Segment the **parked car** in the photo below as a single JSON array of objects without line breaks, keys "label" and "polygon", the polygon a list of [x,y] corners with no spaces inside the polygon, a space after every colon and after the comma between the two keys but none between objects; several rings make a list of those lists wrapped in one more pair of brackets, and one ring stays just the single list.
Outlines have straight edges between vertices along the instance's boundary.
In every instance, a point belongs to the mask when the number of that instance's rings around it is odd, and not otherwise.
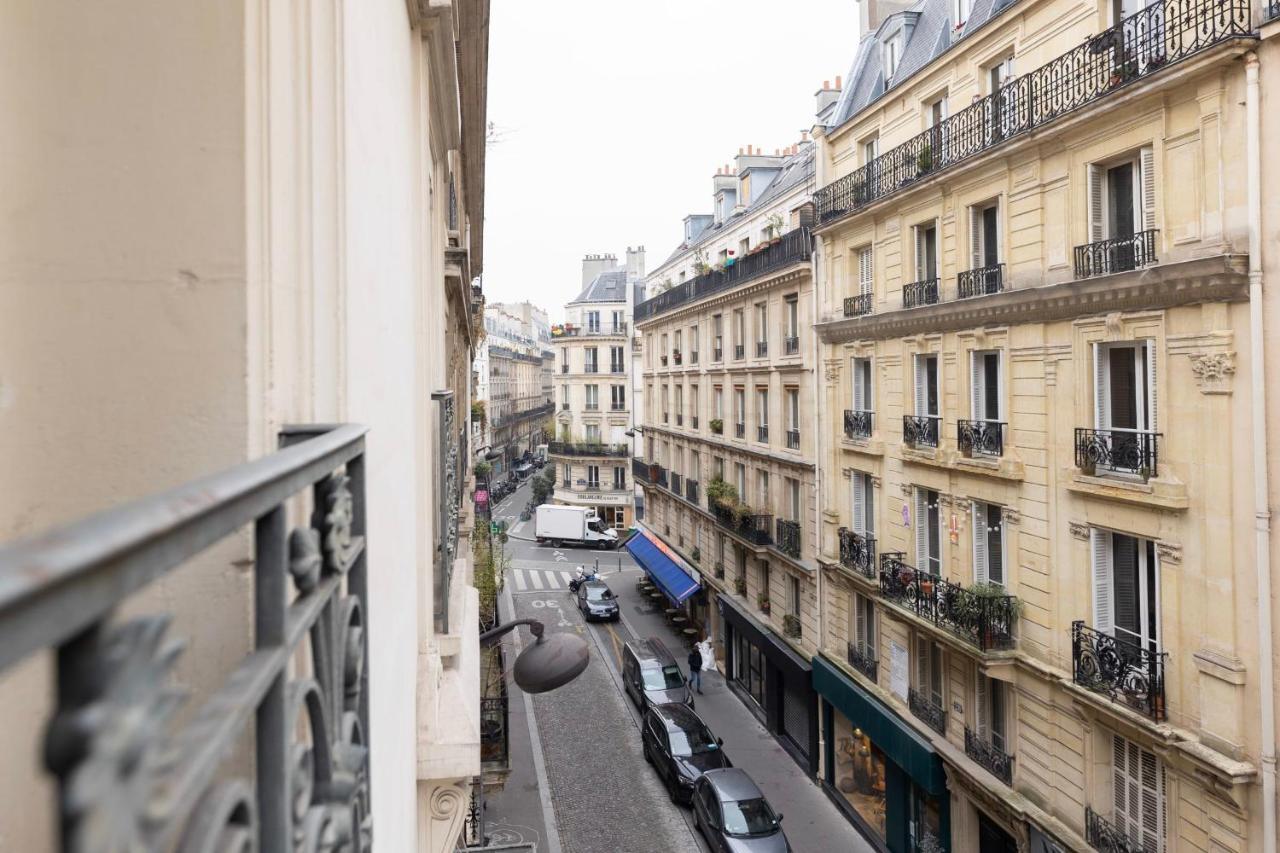
[{"label": "parked car", "polygon": [[695,781],[706,771],[731,767],[730,761],[722,748],[723,740],[715,737],[698,715],[685,704],[659,704],[648,706],[642,725],[643,750],[646,760],[655,766],[666,787],[672,802],[688,804],[692,799]]},{"label": "parked car", "polygon": [[625,645],[623,651],[623,677],[625,689],[641,711],[651,704],[682,703],[694,708],[693,696],[675,658],[659,638],[652,637],[629,642]]},{"label": "parked car", "polygon": [[696,826],[714,853],[791,853],[792,849],[781,827],[782,815],[774,811],[758,787],[746,772],[738,768],[707,770],[695,782],[692,801]]},{"label": "parked car", "polygon": [[614,594],[604,581],[597,579],[589,579],[579,583],[576,592],[578,608],[586,621],[601,620],[617,621],[620,617],[619,605]]}]

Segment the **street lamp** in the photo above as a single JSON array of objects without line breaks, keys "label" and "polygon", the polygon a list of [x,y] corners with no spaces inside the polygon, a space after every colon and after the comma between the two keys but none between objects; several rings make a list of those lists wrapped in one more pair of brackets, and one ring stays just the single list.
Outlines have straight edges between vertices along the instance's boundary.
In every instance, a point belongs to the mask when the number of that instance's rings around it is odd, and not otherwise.
[{"label": "street lamp", "polygon": [[534,644],[524,649],[516,659],[513,669],[515,682],[524,692],[533,694],[551,691],[570,682],[585,670],[589,661],[588,643],[579,636],[564,632],[544,636],[544,626],[540,621],[532,619],[520,619],[484,632],[479,638],[481,646],[490,644],[520,625],[527,625],[536,639]]}]

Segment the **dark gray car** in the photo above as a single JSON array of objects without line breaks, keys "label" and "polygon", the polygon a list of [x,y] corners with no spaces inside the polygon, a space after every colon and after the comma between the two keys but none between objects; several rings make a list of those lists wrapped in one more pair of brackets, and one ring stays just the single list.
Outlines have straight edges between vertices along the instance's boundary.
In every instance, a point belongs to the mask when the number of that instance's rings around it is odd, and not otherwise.
[{"label": "dark gray car", "polygon": [[694,700],[683,673],[673,656],[658,637],[630,641],[624,645],[622,675],[626,691],[642,711],[651,704],[682,703],[694,708]]},{"label": "dark gray car", "polygon": [[617,621],[620,617],[620,612],[617,600],[605,581],[597,580],[585,580],[580,583],[577,590],[577,599],[579,610],[587,621],[596,620],[606,620]]},{"label": "dark gray car", "polygon": [[649,705],[642,723],[642,733],[644,756],[656,768],[666,787],[671,800],[676,803],[690,803],[695,781],[705,771],[733,766],[722,748],[724,741],[715,737],[697,714],[684,704]]},{"label": "dark gray car", "polygon": [[738,768],[705,771],[695,782],[693,800],[695,823],[714,853],[790,853],[791,848],[781,828],[782,815],[775,813],[756,784],[746,772]]}]

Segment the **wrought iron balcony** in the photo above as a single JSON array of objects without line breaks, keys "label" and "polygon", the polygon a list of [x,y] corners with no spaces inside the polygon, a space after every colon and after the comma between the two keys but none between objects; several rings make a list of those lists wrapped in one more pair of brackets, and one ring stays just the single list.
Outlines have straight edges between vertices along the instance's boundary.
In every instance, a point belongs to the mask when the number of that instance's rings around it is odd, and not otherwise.
[{"label": "wrought iron balcony", "polygon": [[1109,239],[1076,246],[1074,250],[1074,272],[1077,279],[1135,270],[1157,262],[1157,250],[1158,230],[1153,229],[1139,232],[1131,237]]},{"label": "wrought iron balcony", "polygon": [[699,364],[699,350],[693,350],[690,354],[690,364]]},{"label": "wrought iron balcony", "polygon": [[791,557],[799,559],[801,555],[801,531],[799,522],[778,518],[776,522],[776,534],[775,543],[778,550]]},{"label": "wrought iron balcony", "polygon": [[865,536],[841,526],[838,530],[841,565],[871,580],[877,580],[876,553],[876,540],[874,536]]},{"label": "wrought iron balcony", "polygon": [[798,615],[790,613],[784,615],[784,635],[793,639],[800,639],[802,635],[802,624]]},{"label": "wrought iron balcony", "polygon": [[632,464],[633,479],[649,483],[653,482],[650,478],[650,466],[646,461],[633,457]]},{"label": "wrought iron balcony", "polygon": [[734,356],[735,360],[742,360],[745,356],[745,344],[734,344]]},{"label": "wrought iron balcony", "polygon": [[1004,288],[1004,263],[991,265],[960,272],[957,279],[957,288],[958,298],[962,299],[1001,292]]},{"label": "wrought iron balcony", "polygon": [[683,413],[677,412],[675,416],[675,423],[677,427],[683,426]]},{"label": "wrought iron balcony", "polygon": [[735,424],[735,437],[741,439],[745,437],[745,424],[741,422]]},{"label": "wrought iron balcony", "polygon": [[699,429],[699,417],[696,415],[692,415],[690,419],[690,423],[691,429],[695,430]]},{"label": "wrought iron balcony", "polygon": [[569,374],[569,364],[561,364],[560,369],[561,374]]},{"label": "wrought iron balcony", "polygon": [[669,487],[672,492],[678,495],[681,495],[683,491],[683,480],[682,475],[672,472],[669,476]]},{"label": "wrought iron balcony", "polygon": [[794,355],[799,353],[799,336],[789,336],[784,339],[784,355]]},{"label": "wrought iron balcony", "polygon": [[1168,65],[1205,50],[1225,40],[1251,35],[1249,0],[1214,2],[1199,0],[1159,0],[992,93],[817,191],[814,197],[818,221],[824,225],[906,189],[919,180],[948,169],[1024,133],[1046,125],[1129,84],[1152,75]]},{"label": "wrought iron balcony", "polygon": [[624,401],[611,401],[610,411],[626,411],[626,405]]},{"label": "wrought iron balcony", "polygon": [[584,373],[589,374],[599,374],[599,366],[597,362],[587,362],[584,366]]},{"label": "wrought iron balcony", "polygon": [[1102,853],[1146,853],[1146,848],[1140,841],[1132,839],[1123,831],[1095,812],[1087,805],[1085,811],[1085,839],[1093,849]]},{"label": "wrought iron balcony", "polygon": [[688,501],[696,505],[699,500],[699,481],[695,479],[686,479],[685,484],[685,496]]},{"label": "wrought iron balcony", "polygon": [[668,366],[668,361],[669,359],[667,355],[664,354],[660,356],[660,361],[662,366]]},{"label": "wrought iron balcony", "polygon": [[786,431],[786,445],[788,449],[798,450],[800,447],[800,433],[798,429],[791,429]]},{"label": "wrought iron balcony", "polygon": [[668,471],[664,466],[654,463],[650,463],[650,482],[655,484],[664,488],[668,487]]},{"label": "wrought iron balcony", "polygon": [[940,418],[933,416],[903,415],[903,440],[906,445],[913,448],[935,448],[939,445]]},{"label": "wrought iron balcony", "polygon": [[863,316],[872,313],[873,305],[873,295],[869,293],[846,297],[843,301],[843,315],[846,317],[852,317]]},{"label": "wrought iron balcony", "polygon": [[767,443],[769,439],[769,429],[767,425],[760,425],[757,429],[757,440],[763,443]]},{"label": "wrought iron balcony", "polygon": [[1076,464],[1085,474],[1092,475],[1099,470],[1133,474],[1146,478],[1158,476],[1158,445],[1162,434],[1144,431],[1114,429],[1104,430],[1075,428],[1075,452]]},{"label": "wrought iron balcony", "polygon": [[[63,850],[224,849],[252,838],[254,850],[293,850],[304,826],[340,828],[348,848],[370,850],[373,815],[369,783],[370,697],[367,640],[371,620],[366,535],[364,427],[287,427],[277,452],[0,549],[0,672],[36,658],[49,661],[57,702],[37,748],[58,791],[53,802]],[[134,610],[140,593],[216,544],[247,543],[243,570],[252,577],[250,602],[253,649],[237,660],[223,661],[218,651],[194,645],[184,653],[227,675],[214,693],[184,712],[187,695],[174,676],[185,645],[171,633],[169,614]],[[466,458],[465,428],[455,432],[452,393],[438,395],[449,454],[437,460],[442,516],[454,522],[441,528],[435,586],[446,591],[458,546],[457,523]],[[44,792],[43,780],[21,778],[12,766],[13,782]],[[251,770],[233,757],[251,755]]]},{"label": "wrought iron balcony", "polygon": [[844,410],[844,437],[852,439],[869,439],[872,435],[874,414],[871,410]]},{"label": "wrought iron balcony", "polygon": [[554,327],[551,331],[551,338],[594,336],[619,336],[628,334],[629,324],[625,322],[589,324],[584,327],[571,324],[566,324]]},{"label": "wrought iron balcony", "polygon": [[968,727],[965,727],[965,754],[1006,784],[1012,787],[1012,773],[1013,757],[992,743],[980,737]]},{"label": "wrought iron balcony", "polygon": [[627,457],[631,455],[631,446],[625,443],[613,444],[586,442],[575,442],[553,441],[548,444],[548,454],[555,456],[596,457]]},{"label": "wrought iron balcony", "polygon": [[959,450],[967,457],[980,456],[999,457],[1003,455],[1003,438],[1006,424],[998,421],[960,419],[957,423],[957,442]]},{"label": "wrought iron balcony", "polygon": [[902,290],[903,308],[910,308],[937,303],[939,299],[939,278],[932,278],[906,284]]},{"label": "wrought iron balcony", "polygon": [[864,649],[853,643],[847,643],[847,660],[852,667],[873,683],[877,682],[878,676],[878,661],[871,648]]},{"label": "wrought iron balcony", "polygon": [[908,702],[909,708],[914,715],[940,734],[945,736],[947,711],[940,705],[936,703],[930,698],[917,691],[914,687],[908,687]]},{"label": "wrought iron balcony", "polygon": [[768,350],[768,345],[767,341],[757,341],[755,350],[757,358],[762,358],[767,356]]},{"label": "wrought iron balcony", "polygon": [[683,360],[682,354],[679,350],[675,350],[672,355],[672,359],[676,365],[681,365]]},{"label": "wrought iron balcony", "polygon": [[772,516],[768,514],[754,514],[740,515],[731,508],[718,504],[713,504],[711,508],[713,514],[721,526],[752,543],[758,545],[766,546],[772,543]]},{"label": "wrought iron balcony", "polygon": [[1012,648],[1015,644],[1014,626],[1017,619],[1018,603],[1014,596],[991,593],[982,588],[971,589],[906,564],[901,552],[890,552],[880,556],[880,593],[887,599],[983,651]]},{"label": "wrought iron balcony", "polygon": [[610,367],[610,373],[617,374],[625,373],[626,368],[624,364],[620,362],[611,362]]},{"label": "wrought iron balcony", "polygon": [[1073,679],[1076,684],[1121,703],[1159,722],[1166,720],[1164,681],[1167,653],[1151,651],[1140,642],[1104,634],[1086,626],[1082,619],[1072,622],[1072,645]]}]

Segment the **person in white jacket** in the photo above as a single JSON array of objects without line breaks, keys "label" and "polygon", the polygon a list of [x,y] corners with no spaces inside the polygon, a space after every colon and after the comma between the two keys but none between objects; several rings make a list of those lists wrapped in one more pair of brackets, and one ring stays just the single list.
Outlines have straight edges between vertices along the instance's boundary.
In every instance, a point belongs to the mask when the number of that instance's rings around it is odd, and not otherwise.
[{"label": "person in white jacket", "polygon": [[712,671],[716,669],[715,657],[712,643],[709,638],[705,638],[697,644],[702,660],[702,671]]}]

